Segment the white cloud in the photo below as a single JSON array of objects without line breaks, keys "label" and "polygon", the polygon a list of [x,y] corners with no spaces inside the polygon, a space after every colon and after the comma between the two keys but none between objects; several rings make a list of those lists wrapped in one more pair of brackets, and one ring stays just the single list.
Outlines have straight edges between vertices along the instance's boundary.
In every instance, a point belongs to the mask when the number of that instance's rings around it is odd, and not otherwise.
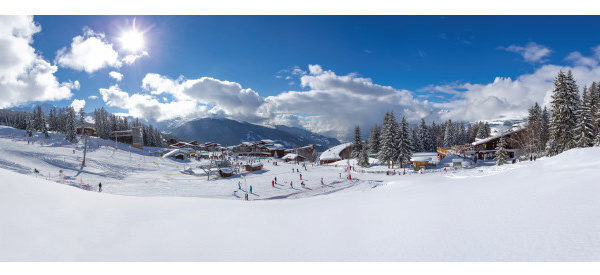
[{"label": "white cloud", "polygon": [[22,104],[31,101],[50,101],[68,99],[73,95],[70,89],[79,89],[79,81],[59,83],[54,74],[59,68],[50,64],[37,54],[31,44],[33,41],[33,35],[41,31],[41,27],[34,22],[32,16],[0,16],[0,95],[0,108],[6,108]]},{"label": "white cloud", "polygon": [[84,35],[74,37],[69,48],[65,47],[59,50],[55,60],[59,66],[89,73],[92,73],[106,67],[113,67],[117,68],[121,67],[122,63],[119,59],[118,52],[113,49],[113,45],[106,40],[104,34],[95,32],[88,28],[84,28]]},{"label": "white cloud", "polygon": [[493,119],[503,115],[519,114],[525,116],[528,109],[536,102],[549,107],[550,97],[554,88],[553,82],[560,69],[564,72],[571,70],[579,87],[589,86],[591,82],[600,80],[600,67],[585,66],[576,62],[575,66],[544,65],[530,74],[524,74],[515,79],[497,77],[492,83],[482,84],[473,84],[469,83],[448,85],[441,88],[455,91],[457,95],[455,100],[443,103],[432,104],[437,108],[450,111],[443,114],[441,119],[448,119],[469,121],[485,119]]},{"label": "white cloud", "polygon": [[294,91],[286,92],[276,96],[271,96],[266,98],[268,108],[273,112],[282,113],[302,113],[307,115],[302,125],[309,130],[343,139],[347,138],[354,126],[358,125],[364,129],[369,129],[375,124],[381,124],[385,112],[393,110],[398,117],[406,116],[408,120],[415,122],[424,117],[429,118],[435,116],[427,102],[422,102],[415,99],[410,91],[404,90],[398,90],[391,87],[374,84],[371,79],[359,77],[354,74],[339,76],[333,72],[324,70],[318,65],[309,65],[310,75],[301,76],[301,86],[311,88],[307,91]]},{"label": "white cloud", "polygon": [[82,99],[83,100],[75,99],[71,104],[70,106],[73,107],[76,112],[77,112],[86,105],[86,101]]},{"label": "white cloud", "polygon": [[500,48],[510,52],[518,53],[523,57],[526,62],[533,63],[541,63],[545,62],[544,58],[548,56],[552,51],[548,48],[542,45],[537,44],[534,42],[529,42],[526,46],[522,46],[512,45],[506,48],[500,47]]},{"label": "white cloud", "polygon": [[89,99],[93,99],[93,100],[98,98],[98,96],[94,95],[88,96]]},{"label": "white cloud", "polygon": [[154,119],[158,121],[180,117],[184,117],[192,115],[198,116],[206,113],[207,109],[205,106],[198,106],[195,102],[190,100],[176,101],[166,103],[162,103],[157,99],[151,95],[145,94],[136,94],[130,95],[126,92],[121,90],[118,85],[113,85],[107,89],[101,88],[100,91],[104,102],[109,106],[113,106],[128,110],[130,116],[139,117],[146,119]]},{"label": "white cloud", "polygon": [[203,77],[199,79],[191,79],[187,80],[182,77],[174,80],[157,74],[147,74],[142,83],[142,88],[154,95],[165,93],[171,94],[179,101],[193,101],[199,104],[212,106],[212,114],[222,114],[234,119],[242,119],[251,122],[262,120],[271,116],[268,110],[262,109],[265,100],[256,92],[250,89],[244,89],[240,84],[233,82],[220,80],[208,77]]},{"label": "white cloud", "polygon": [[110,77],[114,79],[118,82],[122,80],[123,78],[123,74],[120,73],[115,71],[111,71],[109,74]]},{"label": "white cloud", "polygon": [[586,57],[584,56],[580,53],[576,51],[568,55],[565,59],[565,60],[573,62],[576,65],[581,66],[585,66],[594,67],[598,65],[598,60],[597,60],[593,57]]},{"label": "white cloud", "polygon": [[143,51],[141,54],[137,55],[129,54],[131,55],[127,55],[121,60],[124,62],[129,65],[133,64],[136,60],[142,57],[149,56],[148,52],[147,51]]}]

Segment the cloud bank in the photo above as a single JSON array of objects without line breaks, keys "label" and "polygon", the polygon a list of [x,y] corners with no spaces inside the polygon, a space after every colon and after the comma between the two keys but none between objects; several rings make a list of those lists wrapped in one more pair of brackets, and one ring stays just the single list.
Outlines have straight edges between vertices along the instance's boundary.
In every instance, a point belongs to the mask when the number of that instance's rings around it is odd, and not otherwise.
[{"label": "cloud bank", "polygon": [[71,89],[79,89],[79,81],[59,83],[54,74],[57,72],[58,68],[44,60],[41,56],[37,54],[31,44],[33,41],[33,35],[41,31],[41,27],[34,22],[32,16],[0,16],[0,108],[7,108],[15,106],[31,101],[53,101],[57,100],[68,99],[72,97]]}]

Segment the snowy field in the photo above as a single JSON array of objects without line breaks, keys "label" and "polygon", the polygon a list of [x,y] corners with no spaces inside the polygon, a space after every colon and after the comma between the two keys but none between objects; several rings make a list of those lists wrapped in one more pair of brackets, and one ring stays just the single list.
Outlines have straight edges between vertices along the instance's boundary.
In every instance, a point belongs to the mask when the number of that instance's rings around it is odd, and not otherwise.
[{"label": "snowy field", "polygon": [[[381,166],[352,173],[352,180],[346,180],[342,161],[338,166],[308,166],[304,172],[300,165],[265,163],[265,171],[246,174],[245,181],[254,188],[249,202],[244,201],[237,182],[245,183],[242,177],[206,181],[206,175],[187,175],[180,172],[186,167],[195,166],[194,161],[180,162],[152,156],[153,149],[130,154],[126,145],[115,151],[113,143],[93,139],[86,167],[81,169],[81,150],[61,147],[59,135],[47,145],[29,144],[23,140],[23,131],[0,126],[0,261],[600,261],[600,189],[599,148],[574,149],[555,157],[503,166],[483,166],[469,169],[419,174],[412,172],[392,176],[365,172],[383,170]],[[70,181],[89,184],[95,189],[101,180],[104,189],[102,193],[88,191],[52,181],[61,168]],[[280,183],[275,188],[270,185],[275,175]],[[299,173],[303,175],[306,188],[300,187]],[[33,173],[34,167],[41,172],[37,175]]]}]

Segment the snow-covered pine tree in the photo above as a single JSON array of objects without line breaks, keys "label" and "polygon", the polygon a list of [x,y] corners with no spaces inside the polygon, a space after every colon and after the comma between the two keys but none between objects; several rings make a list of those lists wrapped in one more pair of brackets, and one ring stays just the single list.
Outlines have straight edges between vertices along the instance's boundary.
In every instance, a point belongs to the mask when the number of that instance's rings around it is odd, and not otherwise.
[{"label": "snow-covered pine tree", "polygon": [[579,116],[578,123],[576,127],[576,142],[578,147],[588,147],[593,146],[594,142],[594,129],[592,111],[592,99],[588,89],[584,85],[582,103],[578,112]]},{"label": "snow-covered pine tree", "polygon": [[462,145],[466,144],[468,142],[467,139],[467,133],[464,124],[464,122],[459,122],[459,128],[458,133],[457,144]]},{"label": "snow-covered pine tree", "polygon": [[85,123],[85,114],[86,114],[82,106],[79,110],[79,121],[81,129],[81,133],[83,134],[84,133]]},{"label": "snow-covered pine tree", "polygon": [[164,146],[161,133],[160,132],[158,128],[155,128],[154,138],[156,143],[156,147],[162,147]]},{"label": "snow-covered pine tree", "polygon": [[[421,144],[421,150],[416,149],[417,151],[421,151],[432,152],[431,150],[433,146],[432,146],[428,128],[424,119],[422,119],[417,130],[418,140],[419,140]],[[418,143],[416,147],[420,146],[419,145]]]},{"label": "snow-covered pine tree", "polygon": [[46,139],[50,137],[48,131],[48,129],[46,123],[45,116],[42,116],[41,119],[42,119],[41,126],[42,127],[41,131]]},{"label": "snow-covered pine tree", "polygon": [[369,160],[369,159],[366,147],[367,147],[367,144],[365,142],[364,146],[360,146],[362,147],[361,151],[359,155],[358,161],[358,165],[362,167],[367,167],[370,165]]},{"label": "snow-covered pine tree", "polygon": [[393,116],[393,112],[391,116],[389,112],[386,112],[382,126],[380,134],[380,148],[378,157],[381,163],[387,163],[390,169],[390,163],[394,154],[394,139],[395,135],[394,131],[395,129],[393,125],[395,122]]},{"label": "snow-covered pine tree", "polygon": [[37,105],[33,113],[33,129],[36,131],[41,131],[42,129],[42,120],[44,116],[43,112],[40,105]]},{"label": "snow-covered pine tree", "polygon": [[453,145],[455,145],[455,137],[454,128],[451,120],[448,120],[446,123],[445,127],[444,138],[444,145],[445,147],[449,147]]},{"label": "snow-covered pine tree", "polygon": [[491,128],[488,122],[485,122],[484,126],[485,132],[486,137],[492,136],[491,135]]},{"label": "snow-covered pine tree", "polygon": [[488,137],[486,130],[485,125],[483,122],[479,121],[477,124],[477,131],[476,138],[480,139],[484,139]]},{"label": "snow-covered pine tree", "polygon": [[526,131],[527,135],[526,142],[525,146],[526,146],[525,150],[528,155],[541,152],[544,148],[545,144],[541,141],[542,129],[542,118],[541,109],[537,102],[528,110],[528,121],[527,119],[528,126]]},{"label": "snow-covered pine tree", "polygon": [[508,158],[508,154],[506,150],[506,143],[504,139],[504,137],[501,137],[497,145],[495,154],[496,164],[497,165],[502,165],[507,163]]},{"label": "snow-covered pine tree", "polygon": [[32,115],[27,114],[26,121],[26,129],[27,135],[31,137],[33,134],[33,120]]},{"label": "snow-covered pine tree", "polygon": [[379,152],[380,142],[380,131],[379,127],[376,123],[371,130],[369,138],[369,153],[374,154],[378,153]]},{"label": "snow-covered pine tree", "polygon": [[411,141],[408,122],[407,122],[405,117],[403,116],[401,121],[398,125],[397,130],[397,136],[396,141],[397,147],[396,161],[400,163],[400,167],[402,168],[404,163],[409,162],[412,155],[413,149],[414,151]]},{"label": "snow-covered pine tree", "polygon": [[541,139],[541,144],[540,148],[542,148],[545,143],[546,145],[549,139],[549,135],[550,129],[549,131],[550,116],[549,112],[546,106],[543,107],[541,118],[541,130],[542,128],[541,133],[540,141]]},{"label": "snow-covered pine tree", "polygon": [[49,114],[48,125],[49,125],[48,130],[52,131],[56,131],[57,127],[56,126],[56,109],[55,107],[51,109],[50,110]]},{"label": "snow-covered pine tree", "polygon": [[466,141],[467,143],[471,143],[474,142],[474,135],[475,137],[474,129],[473,125],[469,122],[468,124],[467,122],[466,137]]},{"label": "snow-covered pine tree", "polygon": [[597,115],[600,110],[600,87],[598,83],[594,82],[593,81],[588,90],[590,99],[589,98],[591,105],[591,111],[590,111],[592,119],[591,119],[593,127],[593,136],[595,137],[599,134],[600,130],[600,126],[597,122],[600,117]]},{"label": "snow-covered pine tree", "polygon": [[66,133],[65,140],[72,143],[75,143],[79,140],[77,140],[76,128],[75,123],[76,125],[76,117],[75,112],[73,107],[69,106],[67,110]]},{"label": "snow-covered pine tree", "polygon": [[559,153],[576,147],[576,139],[575,132],[578,118],[579,100],[578,88],[570,70],[566,76],[561,70],[554,81],[555,87],[552,96],[550,115],[550,132],[549,139],[556,143],[557,148],[556,152],[550,151],[546,151],[551,157],[555,153]]},{"label": "snow-covered pine tree", "polygon": [[437,151],[437,147],[439,147],[440,136],[438,133],[438,125],[436,125],[435,121],[432,121],[432,123],[428,130],[429,130],[429,139],[432,147],[431,148],[431,152],[435,152]]},{"label": "snow-covered pine tree", "polygon": [[424,143],[422,139],[420,139],[419,134],[419,130],[417,126],[413,126],[410,131],[411,133],[411,143],[415,152],[421,152],[425,151],[423,144]]},{"label": "snow-covered pine tree", "polygon": [[352,150],[351,156],[352,158],[357,159],[358,159],[359,156],[362,149],[362,140],[360,128],[358,125],[355,128],[354,135],[353,152]]}]

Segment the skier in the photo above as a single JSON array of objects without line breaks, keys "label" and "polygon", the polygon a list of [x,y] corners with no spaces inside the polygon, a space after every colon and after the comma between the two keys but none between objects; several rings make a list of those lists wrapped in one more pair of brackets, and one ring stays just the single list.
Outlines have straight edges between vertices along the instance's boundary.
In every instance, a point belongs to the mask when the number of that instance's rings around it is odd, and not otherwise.
[{"label": "skier", "polygon": [[444,172],[447,172],[446,167],[444,167]]},{"label": "skier", "polygon": [[238,182],[238,189],[241,190],[241,182]]},{"label": "skier", "polygon": [[533,160],[536,161],[536,156],[534,156]]},{"label": "skier", "polygon": [[292,173],[294,173],[294,168],[292,168]]},{"label": "skier", "polygon": [[273,179],[272,182],[272,187],[276,187],[273,185],[275,185],[275,181]]},{"label": "skier", "polygon": [[530,156],[530,161],[533,161],[533,156]]},{"label": "skier", "polygon": [[300,180],[302,180],[302,174],[300,174]]},{"label": "skier", "polygon": [[302,188],[305,188],[305,185],[303,181],[301,183]]},{"label": "skier", "polygon": [[99,192],[102,192],[102,185],[100,181],[99,186]]},{"label": "skier", "polygon": [[293,188],[293,181],[290,181],[290,187]]},{"label": "skier", "polygon": [[296,171],[297,172],[299,173],[299,170],[297,168]]},{"label": "skier", "polygon": [[249,189],[250,193],[252,193],[252,186],[251,184]]},{"label": "skier", "polygon": [[277,178],[275,176],[274,180],[276,184],[277,182]]},{"label": "skier", "polygon": [[323,182],[323,178],[321,178],[321,182],[322,186],[324,183]]}]

